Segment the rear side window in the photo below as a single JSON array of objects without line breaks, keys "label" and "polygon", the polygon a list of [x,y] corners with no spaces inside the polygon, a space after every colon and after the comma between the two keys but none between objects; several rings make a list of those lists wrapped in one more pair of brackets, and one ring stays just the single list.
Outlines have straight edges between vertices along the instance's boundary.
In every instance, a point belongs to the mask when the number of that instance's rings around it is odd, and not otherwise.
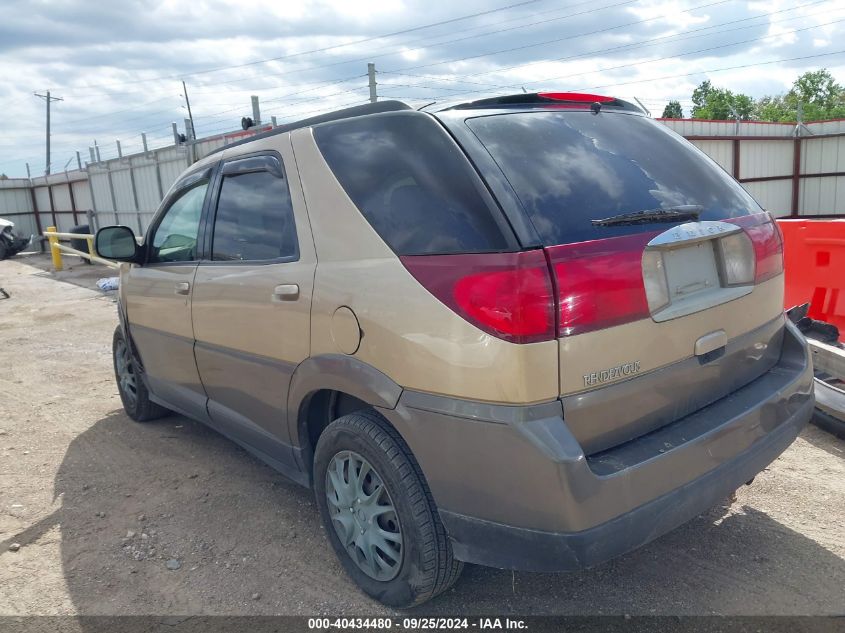
[{"label": "rear side window", "polygon": [[298,248],[291,198],[285,179],[268,171],[258,171],[224,175],[219,195],[212,242],[212,259],[218,261],[270,260],[284,258],[297,258]]},{"label": "rear side window", "polygon": [[511,247],[500,210],[496,208],[466,157],[439,124],[427,115],[416,113],[392,113],[378,116],[361,117],[315,127],[314,135],[319,148],[332,171],[353,202],[384,241],[399,255],[501,251]]},{"label": "rear side window", "polygon": [[591,221],[625,213],[687,205],[701,205],[700,220],[718,220],[760,212],[760,208],[750,195],[720,168],[694,147],[659,124],[645,117],[611,113],[535,111],[473,118],[465,121],[505,174],[545,244],[550,245],[572,243],[669,228],[666,224],[653,223],[616,226],[593,226]]}]

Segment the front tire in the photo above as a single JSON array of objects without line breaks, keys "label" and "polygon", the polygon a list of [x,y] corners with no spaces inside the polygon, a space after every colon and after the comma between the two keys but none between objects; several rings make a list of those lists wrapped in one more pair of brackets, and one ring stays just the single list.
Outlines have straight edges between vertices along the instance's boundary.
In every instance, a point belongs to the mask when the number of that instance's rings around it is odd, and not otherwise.
[{"label": "front tire", "polygon": [[399,434],[376,411],[364,410],[341,417],[327,426],[317,442],[314,461],[314,479],[316,500],[327,535],[346,572],[366,594],[388,606],[404,608],[421,604],[451,587],[460,575],[464,563],[454,559],[451,546],[422,472],[413,455]]},{"label": "front tire", "polygon": [[138,365],[133,355],[120,325],[114,331],[113,342],[113,357],[115,376],[120,397],[125,411],[129,417],[138,422],[144,422],[162,417],[170,413],[167,409],[151,401],[149,397],[149,393],[139,372]]}]

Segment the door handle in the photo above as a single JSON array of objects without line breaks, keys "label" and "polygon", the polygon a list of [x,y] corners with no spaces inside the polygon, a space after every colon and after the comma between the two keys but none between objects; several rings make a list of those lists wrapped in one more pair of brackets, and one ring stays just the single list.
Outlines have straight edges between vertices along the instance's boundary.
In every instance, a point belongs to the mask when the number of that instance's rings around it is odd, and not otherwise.
[{"label": "door handle", "polygon": [[272,298],[273,302],[282,301],[294,301],[298,299],[300,291],[298,284],[283,284],[275,287]]},{"label": "door handle", "polygon": [[187,282],[180,282],[175,285],[175,294],[180,295],[188,295],[190,291],[190,284]]}]

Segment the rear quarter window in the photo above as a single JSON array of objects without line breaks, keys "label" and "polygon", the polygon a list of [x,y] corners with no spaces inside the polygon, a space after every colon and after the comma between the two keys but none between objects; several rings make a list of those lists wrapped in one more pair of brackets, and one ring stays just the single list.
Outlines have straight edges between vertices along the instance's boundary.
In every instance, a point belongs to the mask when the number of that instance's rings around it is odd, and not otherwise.
[{"label": "rear quarter window", "polygon": [[427,114],[401,112],[355,118],[314,127],[313,132],[317,145],[335,176],[352,201],[383,240],[399,255],[410,255],[502,251],[513,247],[513,238],[508,236],[509,227],[465,155],[441,126]]},{"label": "rear quarter window", "polygon": [[760,207],[745,190],[699,150],[661,125],[646,117],[617,113],[535,111],[468,118],[465,123],[478,138],[504,173],[544,243],[550,245],[573,243],[669,228],[664,224],[653,223],[617,226],[594,226],[590,221],[624,213],[683,205],[699,205],[703,207],[699,220],[719,220],[760,212]]}]

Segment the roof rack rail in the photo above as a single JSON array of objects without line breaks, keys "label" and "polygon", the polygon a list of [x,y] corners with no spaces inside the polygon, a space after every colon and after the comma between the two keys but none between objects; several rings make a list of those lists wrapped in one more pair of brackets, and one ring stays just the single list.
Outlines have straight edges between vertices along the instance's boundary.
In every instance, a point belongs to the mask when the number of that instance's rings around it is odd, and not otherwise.
[{"label": "roof rack rail", "polygon": [[388,100],[346,108],[283,125],[277,126],[272,129],[225,145],[210,152],[208,156],[218,153],[224,150],[251,142],[255,140],[269,137],[302,128],[322,123],[372,114],[408,110],[413,109],[408,105],[398,100]]}]

